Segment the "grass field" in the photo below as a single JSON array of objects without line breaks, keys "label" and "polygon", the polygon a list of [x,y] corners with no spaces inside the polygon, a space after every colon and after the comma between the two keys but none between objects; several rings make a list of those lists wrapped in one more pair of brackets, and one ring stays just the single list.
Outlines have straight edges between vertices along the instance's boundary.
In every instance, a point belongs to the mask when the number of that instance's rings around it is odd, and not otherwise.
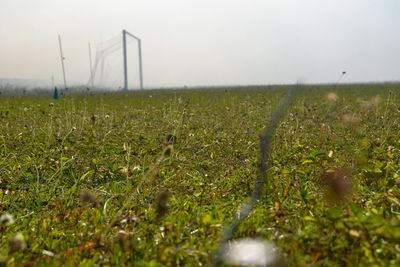
[{"label": "grass field", "polygon": [[[95,265],[174,266],[202,266],[209,265],[223,235],[223,227],[235,217],[240,206],[247,201],[253,190],[259,163],[259,140],[268,119],[285,95],[288,87],[160,91],[67,96],[57,101],[45,96],[0,96],[0,241],[0,261],[6,266],[91,266]],[[288,266],[400,266],[400,85],[383,85],[319,86],[304,86],[278,127],[269,159],[271,163],[263,196],[251,214],[238,229],[234,238],[246,237],[257,238],[272,242],[279,250],[279,255]]]}]

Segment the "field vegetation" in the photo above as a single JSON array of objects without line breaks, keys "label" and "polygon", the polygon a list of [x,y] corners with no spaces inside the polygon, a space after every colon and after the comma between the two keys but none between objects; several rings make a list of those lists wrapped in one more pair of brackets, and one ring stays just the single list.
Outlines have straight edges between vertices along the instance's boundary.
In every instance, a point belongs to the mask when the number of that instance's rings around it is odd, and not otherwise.
[{"label": "field vegetation", "polygon": [[[3,266],[98,266],[102,265],[167,266],[202,266],[210,264],[223,236],[223,227],[231,222],[254,189],[259,163],[259,141],[268,119],[285,96],[290,86],[279,87],[227,88],[199,90],[169,90],[122,93],[72,94],[55,101],[50,96],[0,96],[0,261]],[[294,103],[287,111],[277,130],[268,159],[270,163],[262,196],[255,208],[234,234],[234,238],[250,237],[272,242],[277,248],[282,263],[291,266],[400,266],[400,86],[395,84],[373,85],[301,86]]]}]

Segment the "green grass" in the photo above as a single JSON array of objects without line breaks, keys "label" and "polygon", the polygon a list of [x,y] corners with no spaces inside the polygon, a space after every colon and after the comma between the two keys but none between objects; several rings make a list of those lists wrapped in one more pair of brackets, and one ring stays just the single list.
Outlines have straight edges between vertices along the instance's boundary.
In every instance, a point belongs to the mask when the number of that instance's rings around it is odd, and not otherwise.
[{"label": "green grass", "polygon": [[[35,265],[74,266],[113,265],[158,266],[203,266],[209,264],[223,234],[223,226],[229,223],[252,192],[259,165],[259,140],[268,119],[285,95],[287,87],[266,88],[215,90],[160,91],[68,96],[56,101],[44,96],[0,96],[0,214],[12,214],[15,219],[13,225],[0,225],[0,261],[7,266]],[[271,241],[279,248],[281,256],[289,266],[353,266],[358,265],[381,266],[399,266],[400,260],[400,85],[353,85],[336,87],[337,101],[327,99],[326,94],[334,90],[327,86],[304,87],[278,128],[270,156],[271,167],[268,172],[266,189],[256,208],[239,228],[234,238],[253,237]],[[334,171],[347,174],[351,185],[350,193],[334,195],[335,191],[323,173]],[[14,238],[19,233],[23,235],[26,246]],[[52,252],[52,256],[44,255],[43,250]]]}]

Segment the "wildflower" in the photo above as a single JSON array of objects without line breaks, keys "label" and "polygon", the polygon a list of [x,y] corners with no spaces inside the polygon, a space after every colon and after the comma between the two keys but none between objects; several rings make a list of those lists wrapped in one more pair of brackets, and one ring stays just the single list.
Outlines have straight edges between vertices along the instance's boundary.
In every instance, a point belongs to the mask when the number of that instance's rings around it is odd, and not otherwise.
[{"label": "wildflower", "polygon": [[346,124],[353,125],[358,123],[359,122],[359,118],[352,114],[346,114],[342,116],[342,121]]},{"label": "wildflower", "polygon": [[140,166],[137,165],[133,167],[133,171],[139,171],[140,170]]},{"label": "wildflower", "polygon": [[337,100],[338,97],[336,93],[332,92],[328,93],[326,96],[327,100],[331,101],[332,102],[338,101]]},{"label": "wildflower", "polygon": [[190,232],[191,236],[192,235],[198,232],[199,230],[200,229],[196,229]]},{"label": "wildflower", "polygon": [[94,114],[92,114],[90,118],[92,123],[95,124],[97,116]]},{"label": "wildflower", "polygon": [[349,235],[355,238],[359,238],[361,234],[359,234],[361,233],[353,229],[352,229],[350,230],[349,231]]},{"label": "wildflower", "polygon": [[373,96],[370,101],[370,102],[374,107],[378,106],[381,101],[381,99],[379,95],[375,95],[377,96]]},{"label": "wildflower", "polygon": [[130,251],[132,247],[132,243],[130,242],[132,234],[123,230],[120,230],[118,233],[118,234],[114,239],[115,242],[119,244],[121,248],[125,251]]},{"label": "wildflower", "polygon": [[328,170],[322,174],[321,179],[322,177],[321,183],[326,187],[328,196],[336,199],[340,199],[344,197],[350,192],[352,185],[350,177],[350,171],[341,169],[335,169],[331,170]]},{"label": "wildflower", "polygon": [[168,209],[168,202],[170,197],[170,193],[167,190],[163,190],[159,192],[155,199],[155,206],[157,217],[159,218],[163,216],[167,213]]},{"label": "wildflower", "polygon": [[[14,218],[11,214],[7,213],[4,213],[4,214],[0,216],[0,225],[3,225],[8,226],[13,224],[14,222]],[[7,191],[6,193],[8,193]]]},{"label": "wildflower", "polygon": [[47,250],[43,250],[42,253],[42,254],[50,257],[54,257],[56,255],[52,252]]},{"label": "wildflower", "polygon": [[363,101],[360,101],[360,106],[365,110],[369,110],[372,106],[372,105],[370,101],[361,100]]},{"label": "wildflower", "polygon": [[224,259],[226,263],[231,265],[250,266],[266,266],[274,262],[276,258],[276,248],[271,244],[267,242],[260,240],[247,238],[243,238],[238,240],[227,246],[225,250]]},{"label": "wildflower", "polygon": [[24,237],[21,233],[19,233],[13,237],[9,239],[8,243],[9,247],[9,254],[13,254],[12,253],[24,250],[26,247],[26,245]]},{"label": "wildflower", "polygon": [[96,196],[92,193],[87,191],[80,195],[80,198],[81,200],[90,204],[94,207],[100,207],[102,204],[102,202],[96,198]]},{"label": "wildflower", "polygon": [[124,219],[121,219],[119,223],[122,225],[123,224],[128,224],[138,222],[140,221],[140,218],[136,216],[131,216],[127,215],[122,218]]}]

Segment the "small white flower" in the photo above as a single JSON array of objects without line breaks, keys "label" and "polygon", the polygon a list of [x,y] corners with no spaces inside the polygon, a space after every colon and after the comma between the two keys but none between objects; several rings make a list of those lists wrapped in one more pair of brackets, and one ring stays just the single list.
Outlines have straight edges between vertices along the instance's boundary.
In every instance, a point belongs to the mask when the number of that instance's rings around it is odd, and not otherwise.
[{"label": "small white flower", "polygon": [[139,171],[140,170],[140,166],[137,165],[133,167],[133,171]]},{"label": "small white flower", "polygon": [[54,257],[56,255],[52,252],[47,250],[43,250],[42,253],[42,254],[50,257]]},{"label": "small white flower", "polygon": [[196,229],[190,232],[191,236],[192,235],[198,232],[200,230]]},{"label": "small white flower", "polygon": [[107,119],[111,118],[110,117],[110,115],[106,114],[105,117]]},{"label": "small white flower", "polygon": [[13,224],[15,220],[14,221],[14,217],[10,214],[8,213],[4,213],[4,214],[0,216],[0,225],[3,225],[8,226]]},{"label": "small white flower", "polygon": [[128,235],[128,233],[127,232],[123,230],[119,230],[119,232],[118,233],[122,236]]},{"label": "small white flower", "polygon": [[261,240],[246,238],[234,241],[226,247],[224,258],[226,263],[231,265],[250,266],[266,266],[274,262],[276,258],[276,248],[271,244],[267,242]]}]

